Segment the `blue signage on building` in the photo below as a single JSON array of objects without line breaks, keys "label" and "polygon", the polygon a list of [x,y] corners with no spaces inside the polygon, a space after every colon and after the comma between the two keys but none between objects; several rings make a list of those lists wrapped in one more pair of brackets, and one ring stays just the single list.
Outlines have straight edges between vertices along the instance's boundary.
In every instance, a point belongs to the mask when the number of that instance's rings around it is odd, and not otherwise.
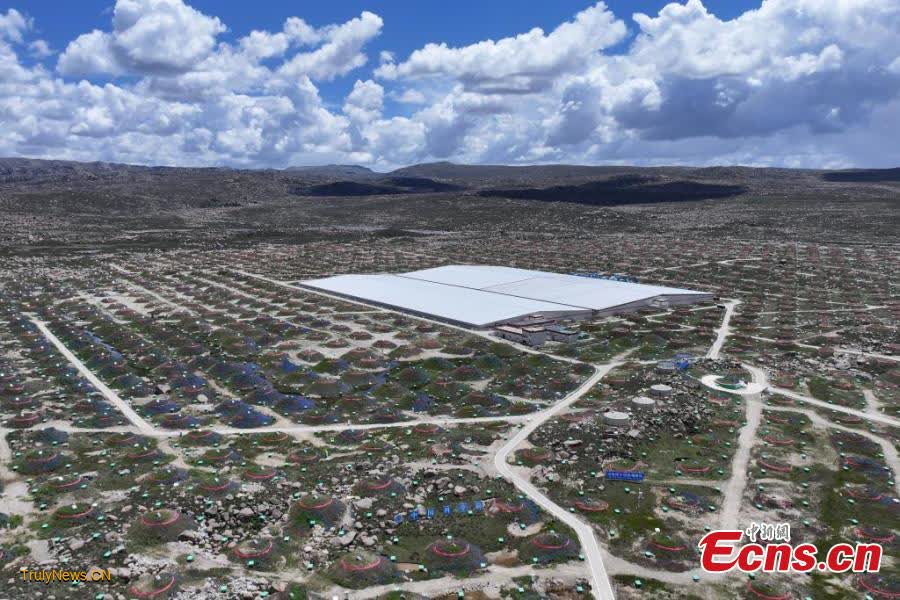
[{"label": "blue signage on building", "polygon": [[625,481],[640,482],[644,480],[645,474],[644,472],[636,471],[619,471],[607,470],[604,477],[608,480]]}]

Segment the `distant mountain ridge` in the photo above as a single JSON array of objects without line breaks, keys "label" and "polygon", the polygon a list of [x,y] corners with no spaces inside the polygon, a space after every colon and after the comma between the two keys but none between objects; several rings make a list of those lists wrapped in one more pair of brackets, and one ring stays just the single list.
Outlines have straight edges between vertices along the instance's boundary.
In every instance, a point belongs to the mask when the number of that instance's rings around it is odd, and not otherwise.
[{"label": "distant mountain ridge", "polygon": [[318,176],[322,177],[345,178],[374,177],[380,175],[372,170],[366,167],[358,165],[350,165],[330,164],[332,165],[312,166],[294,166],[283,169],[284,172]]},{"label": "distant mountain ridge", "polygon": [[[284,169],[238,169],[226,167],[174,167],[0,157],[0,210],[72,210],[92,212],[127,212],[139,207],[148,211],[187,208],[225,208],[301,199],[379,198],[400,200],[414,198],[504,199],[603,206],[712,200],[725,202],[743,196],[778,198],[817,193],[850,200],[860,192],[873,196],[900,195],[900,169],[860,169],[833,171],[733,166],[693,167],[662,166],[658,167],[564,165],[470,165],[441,162],[413,165],[382,174],[360,165],[295,166]],[[38,198],[43,204],[32,204]]]}]

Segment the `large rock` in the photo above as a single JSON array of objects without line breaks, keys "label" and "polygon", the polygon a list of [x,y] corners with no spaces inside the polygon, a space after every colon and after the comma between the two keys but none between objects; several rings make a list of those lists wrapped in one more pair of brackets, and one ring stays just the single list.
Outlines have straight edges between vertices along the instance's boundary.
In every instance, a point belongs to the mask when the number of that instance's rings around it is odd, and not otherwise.
[{"label": "large rock", "polygon": [[357,536],[357,531],[350,531],[344,535],[338,538],[340,545],[346,547],[353,543]]}]

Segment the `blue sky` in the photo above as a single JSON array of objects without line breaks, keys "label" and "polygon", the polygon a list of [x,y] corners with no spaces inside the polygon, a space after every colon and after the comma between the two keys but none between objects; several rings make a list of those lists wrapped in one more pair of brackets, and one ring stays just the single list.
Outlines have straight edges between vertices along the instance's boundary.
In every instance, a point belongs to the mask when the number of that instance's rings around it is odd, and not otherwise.
[{"label": "blue sky", "polygon": [[649,0],[490,2],[217,2],[209,0],[81,0],[77,2],[31,1],[0,5],[0,154],[161,164],[222,164],[257,167],[349,162],[384,168],[431,160],[525,164],[556,162],[599,164],[745,164],[813,167],[890,166],[900,164],[895,142],[900,112],[900,4],[894,0],[847,0],[841,4],[807,0],[672,2]]},{"label": "blue sky", "polygon": [[[191,6],[205,13],[218,16],[229,28],[221,39],[235,40],[255,29],[277,30],[287,17],[298,15],[315,27],[344,22],[367,10],[378,13],[385,21],[384,32],[367,47],[374,53],[386,50],[405,56],[430,42],[444,42],[457,47],[484,40],[512,36],[535,27],[550,30],[579,11],[591,6],[593,2],[566,0],[541,1],[483,0],[456,0],[449,11],[445,3],[433,1],[406,1],[371,2],[344,0],[333,2],[306,2],[271,0],[256,2],[224,2],[213,0],[190,1]],[[75,3],[46,0],[31,0],[20,5],[6,4],[3,9],[19,8],[35,19],[39,33],[54,48],[61,49],[81,33],[108,27],[113,4],[108,0],[79,0]],[[655,13],[669,2],[661,0],[611,0],[606,3],[615,14],[626,18],[635,12]],[[707,9],[721,18],[730,19],[759,4],[747,0],[719,0],[707,3]],[[353,78],[345,78],[319,87],[333,101],[340,101],[353,87]],[[624,43],[612,51],[621,51]]]},{"label": "blue sky", "polygon": [[[189,4],[202,12],[218,16],[230,28],[226,38],[245,35],[254,29],[277,30],[288,16],[301,16],[314,27],[346,21],[367,10],[380,14],[385,20],[383,37],[372,45],[372,50],[390,49],[402,54],[411,52],[429,42],[442,41],[455,45],[466,45],[483,39],[511,36],[534,27],[551,29],[584,8],[591,6],[593,2],[566,0],[490,0],[457,0],[450,4],[432,1],[395,1],[367,2],[355,0],[341,0],[333,2],[306,2],[271,0],[256,2],[223,2],[219,0],[198,0]],[[14,7],[33,17],[42,36],[59,49],[76,36],[90,30],[107,28],[113,3],[108,0],[80,0],[76,2],[61,2],[54,0],[31,0],[21,3],[0,3],[3,12]],[[611,0],[606,3],[615,14],[626,17],[634,12],[655,13],[669,2],[661,0]],[[730,19],[760,4],[747,0],[719,0],[707,3],[708,10],[721,18]]]}]

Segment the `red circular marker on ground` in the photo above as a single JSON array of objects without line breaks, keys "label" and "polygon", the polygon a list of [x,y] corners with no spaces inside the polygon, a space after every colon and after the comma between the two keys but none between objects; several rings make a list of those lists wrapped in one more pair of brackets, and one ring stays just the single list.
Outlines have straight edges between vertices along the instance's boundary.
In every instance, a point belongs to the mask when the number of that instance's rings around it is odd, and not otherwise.
[{"label": "red circular marker on ground", "polygon": [[299,500],[298,504],[301,508],[309,510],[319,510],[327,507],[334,503],[334,498],[327,498],[320,504],[309,506],[305,504],[307,498]]},{"label": "red circular marker on ground", "polygon": [[23,414],[17,415],[9,419],[8,423],[12,426],[28,426],[32,425],[36,423],[40,420],[40,415],[36,413],[25,413]]},{"label": "red circular marker on ground", "polygon": [[364,451],[369,451],[376,452],[385,451],[389,449],[391,445],[376,440],[376,441],[365,442],[360,445],[360,449]]},{"label": "red circular marker on ground", "polygon": [[377,557],[369,563],[362,565],[356,565],[348,564],[345,556],[345,558],[340,559],[340,567],[346,571],[355,572],[366,571],[371,570],[379,566],[383,560],[382,557]]},{"label": "red circular marker on ground", "polygon": [[601,512],[606,510],[609,508],[609,504],[607,502],[600,500],[596,501],[577,501],[574,503],[577,508],[585,512]]},{"label": "red circular marker on ground", "polygon": [[193,439],[204,439],[210,437],[214,437],[216,433],[211,430],[191,430],[184,436]]},{"label": "red circular marker on ground", "polygon": [[55,516],[56,518],[66,520],[71,520],[83,518],[89,515],[93,512],[93,507],[88,504],[87,508],[77,513],[56,513]]},{"label": "red circular marker on ground", "polygon": [[710,471],[712,467],[708,466],[703,467],[680,467],[683,472],[688,473],[696,474],[697,473],[706,473]]},{"label": "red circular marker on ground", "polygon": [[272,541],[268,539],[268,543],[266,547],[258,550],[243,551],[239,546],[234,549],[234,555],[241,559],[251,559],[264,557],[273,551],[274,545]]},{"label": "red circular marker on ground", "polygon": [[56,452],[45,457],[39,457],[31,456],[26,458],[27,461],[31,463],[36,463],[40,464],[50,462],[54,460],[59,456]]},{"label": "red circular marker on ground", "polygon": [[363,485],[368,489],[373,490],[382,490],[387,488],[392,484],[392,479],[387,479],[382,482],[365,481]]},{"label": "red circular marker on ground", "polygon": [[854,531],[857,537],[875,542],[877,543],[886,544],[893,542],[896,536],[891,533],[881,534],[869,532],[858,526]]},{"label": "red circular marker on ground", "polygon": [[[571,545],[571,540],[562,537],[560,543],[547,543],[542,541],[537,537],[532,540],[532,544],[539,548],[546,550],[559,550],[567,547]],[[554,536],[543,536],[546,537],[556,537]]]},{"label": "red circular marker on ground", "polygon": [[855,499],[870,501],[878,501],[884,498],[884,494],[878,492],[874,492],[868,495],[863,494],[851,488],[846,491],[847,495]]},{"label": "red circular marker on ground", "polygon": [[758,464],[765,469],[777,472],[784,473],[788,473],[792,471],[793,467],[789,465],[783,465],[767,462],[762,459],[758,460]]},{"label": "red circular marker on ground", "polygon": [[500,500],[496,500],[493,505],[499,512],[508,513],[515,513],[519,512],[523,509],[524,505],[523,503],[514,504],[510,503]]},{"label": "red circular marker on ground", "polygon": [[201,490],[211,492],[218,492],[223,491],[232,485],[231,481],[226,479],[221,483],[217,485],[209,483],[210,484],[205,483],[198,486]]},{"label": "red circular marker on ground", "polygon": [[436,541],[431,544],[430,549],[431,551],[439,556],[447,558],[458,558],[467,555],[470,551],[470,545],[467,543],[460,548],[462,549],[455,551],[450,551],[444,550],[440,547],[441,541]]},{"label": "red circular marker on ground", "polygon": [[153,598],[166,593],[175,585],[175,576],[174,574],[170,576],[170,580],[164,585],[155,589],[144,591],[138,589],[137,584],[129,588],[129,593],[140,598]]},{"label": "red circular marker on ground", "polygon": [[865,576],[860,576],[856,579],[862,588],[880,598],[893,599],[900,598],[900,592],[896,592],[880,588],[873,584],[867,583]]},{"label": "red circular marker on ground", "polygon": [[320,461],[320,456],[315,452],[292,452],[287,457],[287,462],[302,464],[310,464]]},{"label": "red circular marker on ground", "polygon": [[669,552],[679,552],[684,551],[687,547],[683,545],[673,546],[666,545],[655,541],[656,540],[651,540],[650,543],[651,546],[664,551]]},{"label": "red circular marker on ground", "polygon": [[763,436],[763,440],[771,444],[779,446],[786,446],[793,445],[794,441],[793,439],[777,437],[772,435]]},{"label": "red circular marker on ground", "polygon": [[[147,513],[141,516],[140,520],[143,525],[150,527],[162,527],[174,524],[180,517],[180,513],[176,511],[168,509],[157,511],[151,513]],[[150,515],[156,515],[154,517]]]},{"label": "red circular marker on ground", "polygon": [[79,475],[71,480],[67,481],[61,478],[55,478],[50,481],[50,486],[56,489],[66,489],[80,485],[85,479]]},{"label": "red circular marker on ground", "polygon": [[276,474],[275,470],[270,470],[258,473],[255,473],[249,470],[245,470],[244,473],[245,477],[255,480],[268,480],[274,478]]},{"label": "red circular marker on ground", "polygon": [[790,600],[791,596],[789,594],[779,595],[776,596],[762,593],[754,589],[752,582],[748,582],[747,587],[748,591],[757,597],[766,600]]},{"label": "red circular marker on ground", "polygon": [[145,451],[146,452],[130,453],[126,454],[126,458],[133,460],[136,460],[153,456],[157,453],[155,448],[152,448]]}]

